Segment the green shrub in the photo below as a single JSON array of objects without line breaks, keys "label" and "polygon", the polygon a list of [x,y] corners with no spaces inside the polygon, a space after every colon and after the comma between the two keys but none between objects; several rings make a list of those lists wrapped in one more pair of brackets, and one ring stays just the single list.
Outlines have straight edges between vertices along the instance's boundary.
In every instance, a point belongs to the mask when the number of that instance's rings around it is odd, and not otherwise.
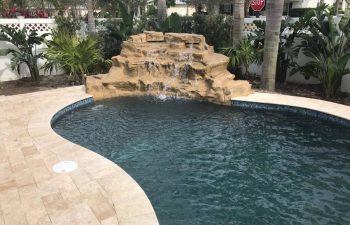
[{"label": "green shrub", "polygon": [[195,33],[204,35],[208,44],[213,45],[215,49],[219,49],[220,47],[229,46],[232,44],[232,39],[231,37],[233,25],[233,17],[229,16],[219,15],[208,15],[196,14],[193,16],[194,24],[194,28],[193,32]]},{"label": "green shrub", "polygon": [[122,27],[122,21],[113,19],[108,19],[108,20],[101,23],[105,28],[104,30],[100,30],[98,33],[101,41],[100,42],[100,48],[102,49],[103,57],[106,59],[110,59],[114,56],[119,55],[121,50],[121,46],[124,40],[126,40],[126,39],[128,35],[121,29]]},{"label": "green shrub", "polygon": [[162,31],[165,32],[172,32],[179,33],[183,32],[182,25],[182,19],[177,13],[173,13],[168,17],[167,18],[162,25]]},{"label": "green shrub", "polygon": [[48,48],[44,51],[44,56],[47,60],[43,67],[47,71],[51,72],[55,69],[62,69],[69,74],[69,78],[75,82],[82,83],[83,76],[89,74],[93,71],[96,72],[96,66],[104,62],[102,56],[101,52],[99,48],[98,42],[96,38],[90,36],[85,39],[80,39],[75,35],[71,35],[64,33],[54,33],[53,37],[51,41],[47,41]]},{"label": "green shrub", "polygon": [[[248,69],[251,64],[255,62],[255,63],[260,62],[261,53],[261,49],[259,49],[255,48],[249,39],[243,39],[240,43],[238,47],[236,48],[230,47],[224,48],[223,47],[221,52],[225,55],[229,57],[230,61],[229,62],[229,70],[234,71],[236,71],[236,76],[237,74],[239,79],[240,78],[247,79],[249,75],[249,71]],[[245,73],[241,78],[241,74],[237,73],[237,71],[241,71],[241,70],[242,65],[245,69]]]},{"label": "green shrub", "polygon": [[122,43],[134,32],[133,27],[133,16],[132,12],[129,12],[126,5],[122,2],[118,2],[118,6],[119,10],[118,12],[122,19],[108,19],[100,24],[106,28],[98,32],[100,37],[100,46],[102,50],[104,59],[110,59],[114,56],[120,54],[121,48]]}]

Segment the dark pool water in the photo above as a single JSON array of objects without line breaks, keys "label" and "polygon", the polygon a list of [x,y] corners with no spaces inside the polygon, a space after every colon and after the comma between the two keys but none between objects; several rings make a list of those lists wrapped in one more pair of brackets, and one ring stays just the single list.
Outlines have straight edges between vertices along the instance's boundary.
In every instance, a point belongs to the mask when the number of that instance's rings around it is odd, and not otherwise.
[{"label": "dark pool water", "polygon": [[143,188],[152,202],[161,225],[233,225],[244,224],[248,225],[319,224],[350,224],[350,129],[339,125],[296,114],[225,107],[187,100],[156,100],[150,97],[128,97],[99,102],[64,116],[54,127],[56,132],[68,139],[92,150],[114,161],[128,172]]}]

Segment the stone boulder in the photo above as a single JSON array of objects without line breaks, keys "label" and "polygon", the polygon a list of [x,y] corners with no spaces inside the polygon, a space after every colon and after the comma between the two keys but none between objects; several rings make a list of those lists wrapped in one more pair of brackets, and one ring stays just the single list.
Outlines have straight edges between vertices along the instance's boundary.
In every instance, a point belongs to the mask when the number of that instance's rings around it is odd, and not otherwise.
[{"label": "stone boulder", "polygon": [[141,34],[130,36],[128,40],[123,43],[121,54],[112,58],[113,65],[108,74],[97,75],[87,77],[86,82],[86,88],[88,93],[92,94],[95,100],[103,99],[120,96],[141,95],[149,94],[156,95],[182,96],[192,98],[204,100],[220,104],[230,104],[231,98],[238,96],[244,96],[252,93],[251,86],[247,81],[240,81],[234,80],[234,75],[227,71],[228,57],[215,53],[213,47],[206,44],[204,36],[195,34],[175,33],[145,32]]}]

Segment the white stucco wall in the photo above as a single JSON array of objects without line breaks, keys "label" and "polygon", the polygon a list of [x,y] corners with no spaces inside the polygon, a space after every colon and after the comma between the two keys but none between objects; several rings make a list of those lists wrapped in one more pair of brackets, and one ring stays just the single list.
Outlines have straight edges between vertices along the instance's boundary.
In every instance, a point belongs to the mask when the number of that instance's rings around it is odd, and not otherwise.
[{"label": "white stucco wall", "polygon": [[342,92],[350,93],[350,74],[346,74],[348,75],[344,75],[342,79],[341,87],[340,91],[341,89],[341,93]]},{"label": "white stucco wall", "polygon": [[[288,1],[293,3],[293,8],[313,8],[317,7],[317,5],[322,1],[318,0],[290,0],[292,1]],[[332,6],[336,1],[337,0],[324,0],[323,2],[328,5]],[[340,7],[343,11],[346,7],[346,3],[345,0],[343,0],[343,4],[340,5]]]},{"label": "white stucco wall", "polygon": [[192,16],[195,12],[195,8],[191,6],[188,6],[187,8],[186,4],[179,4],[175,6],[173,6],[167,9],[167,12],[168,16],[172,14],[172,13],[176,13],[180,15],[181,16]]}]

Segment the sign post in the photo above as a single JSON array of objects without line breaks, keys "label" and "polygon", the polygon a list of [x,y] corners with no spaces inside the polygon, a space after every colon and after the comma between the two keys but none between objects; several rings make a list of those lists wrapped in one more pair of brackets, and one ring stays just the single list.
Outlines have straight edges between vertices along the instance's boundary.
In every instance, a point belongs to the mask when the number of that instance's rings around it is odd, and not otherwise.
[{"label": "sign post", "polygon": [[260,12],[265,6],[265,0],[252,0],[251,4],[251,8],[252,8],[254,12]]}]

